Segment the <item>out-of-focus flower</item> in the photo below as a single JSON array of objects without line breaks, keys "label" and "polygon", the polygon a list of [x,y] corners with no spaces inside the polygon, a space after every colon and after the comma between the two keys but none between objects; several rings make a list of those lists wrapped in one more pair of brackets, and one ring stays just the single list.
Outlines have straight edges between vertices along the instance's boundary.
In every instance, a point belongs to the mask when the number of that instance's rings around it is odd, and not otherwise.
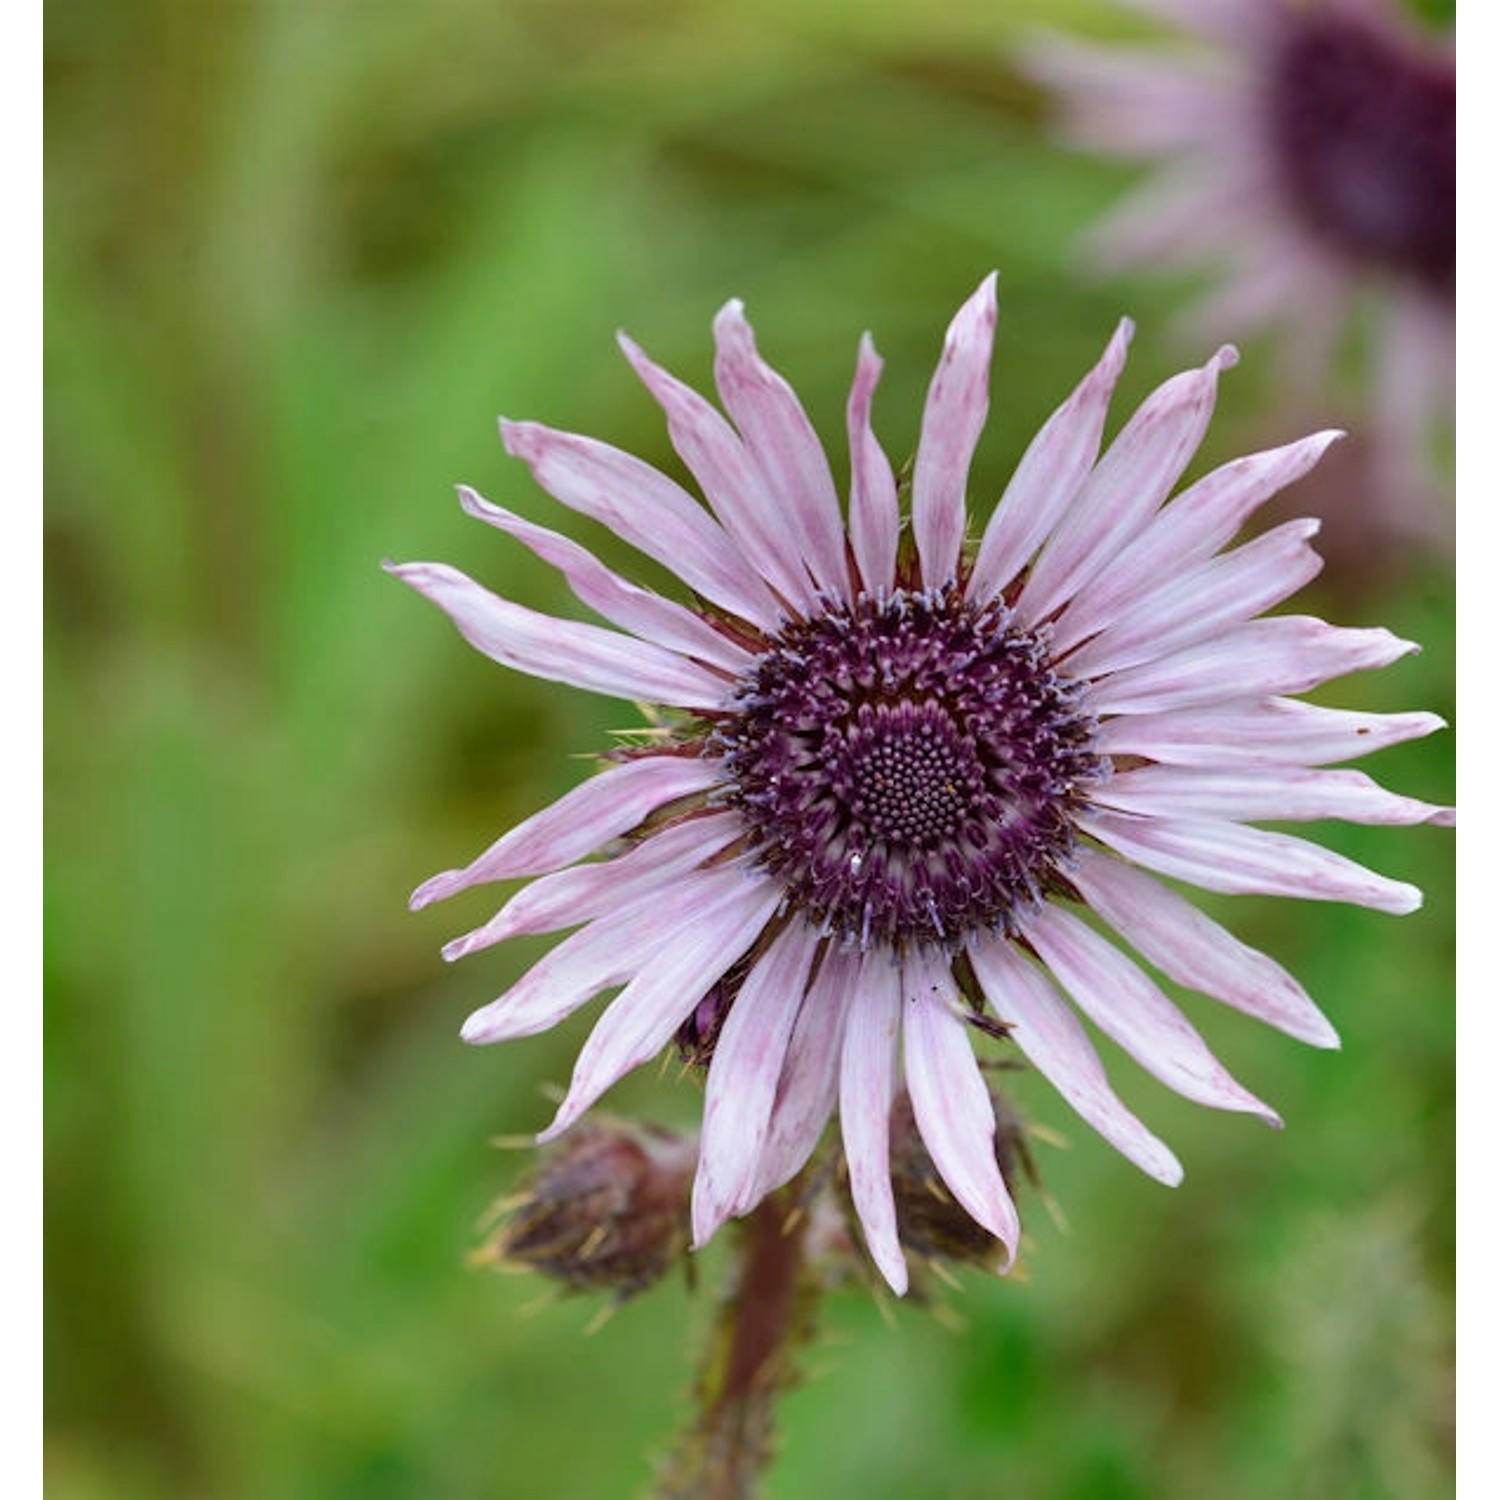
[{"label": "out-of-focus flower", "polygon": [[1231,348],[1159,387],[1098,457],[1108,401],[1126,357],[1128,321],[1022,457],[981,538],[965,543],[969,465],[986,418],[996,302],[991,276],[955,315],[927,399],[904,528],[896,478],[869,425],[880,360],[865,338],[847,408],[853,474],[846,521],[823,448],[790,386],[761,359],[739,302],[716,318],[716,384],[732,421],[621,338],[709,505],[644,463],[598,441],[529,423],[502,423],[504,442],[548,491],[672,570],[695,597],[689,606],[629,584],[574,542],[461,490],[463,506],[556,565],[579,598],[618,629],[552,618],[501,598],[444,564],[390,565],[395,574],[443,608],[473,646],[516,670],[676,711],[655,736],[412,897],[416,908],[487,881],[534,876],[491,920],[443,950],[453,959],[519,934],[579,928],[463,1027],[466,1040],[482,1044],[546,1031],[603,991],[622,985],[585,1043],[546,1141],[572,1127],[607,1089],[685,1030],[708,1078],[691,1217],[696,1244],[799,1173],[837,1110],[851,1191],[873,1260],[898,1292],[907,1286],[891,1172],[890,1106],[904,1088],[927,1156],[952,1199],[1013,1255],[1020,1225],[996,1155],[996,1115],[971,1038],[1001,1028],[1091,1125],[1152,1176],[1175,1184],[1179,1162],[1116,1098],[1084,1028],[1059,991],[1168,1086],[1207,1106],[1277,1117],[1229,1076],[1154,980],[1082,914],[1089,911],[1167,975],[1316,1045],[1334,1045],[1334,1031],[1296,982],[1157,879],[1411,911],[1420,893],[1295,836],[1248,827],[1254,820],[1448,821],[1446,810],[1385,792],[1360,773],[1313,769],[1434,731],[1430,713],[1371,715],[1308,705],[1288,696],[1415,649],[1383,629],[1339,629],[1307,616],[1257,617],[1318,572],[1311,521],[1294,521],[1222,553],[1248,514],[1315,463],[1333,432],[1226,464],[1166,503],[1204,434]]},{"label": "out-of-focus flower", "polygon": [[1024,55],[1030,73],[1059,94],[1067,139],[1086,150],[1160,163],[1159,172],[1091,233],[1087,248],[1101,269],[1215,266],[1215,287],[1188,315],[1196,337],[1240,337],[1274,326],[1284,342],[1287,384],[1327,405],[1330,372],[1357,308],[1371,318],[1365,424],[1372,453],[1361,508],[1365,525],[1395,537],[1445,538],[1453,523],[1433,476],[1432,452],[1441,421],[1452,417],[1455,269],[1455,72],[1452,45],[1418,32],[1390,0],[1119,0],[1192,33],[1196,47],[1104,47],[1057,36],[1036,41]]}]

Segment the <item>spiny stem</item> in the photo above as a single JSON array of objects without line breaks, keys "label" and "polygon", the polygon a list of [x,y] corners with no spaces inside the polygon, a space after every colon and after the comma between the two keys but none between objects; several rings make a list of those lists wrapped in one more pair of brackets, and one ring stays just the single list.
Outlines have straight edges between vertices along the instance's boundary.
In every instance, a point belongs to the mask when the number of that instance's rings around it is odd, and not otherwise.
[{"label": "spiny stem", "polygon": [[790,1190],[767,1198],[742,1226],[736,1251],[738,1260],[725,1295],[721,1298],[695,1382],[696,1417],[682,1437],[657,1487],[658,1500],[752,1500],[772,1455],[776,1400],[796,1380],[795,1355],[812,1334],[819,1287],[806,1262],[808,1222]]}]

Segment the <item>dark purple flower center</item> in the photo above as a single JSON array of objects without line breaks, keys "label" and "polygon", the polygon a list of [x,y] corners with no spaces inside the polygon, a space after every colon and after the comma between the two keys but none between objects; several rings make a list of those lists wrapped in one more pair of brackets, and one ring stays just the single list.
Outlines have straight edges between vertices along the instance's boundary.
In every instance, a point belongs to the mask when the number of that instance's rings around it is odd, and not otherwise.
[{"label": "dark purple flower center", "polygon": [[1072,810],[1084,786],[1102,775],[1104,761],[1092,751],[1094,720],[1080,708],[1078,688],[1052,671],[1040,636],[1015,627],[1004,604],[974,609],[954,590],[867,595],[787,628],[745,674],[709,748],[724,758],[754,854],[787,888],[789,906],[857,943],[955,942],[976,929],[1006,926],[1017,909],[1039,900],[1074,845]]},{"label": "dark purple flower center", "polygon": [[1425,55],[1399,38],[1378,32],[1350,17],[1324,13],[1293,21],[1288,27],[1271,76],[1268,105],[1273,146],[1285,188],[1313,231],[1351,257],[1410,276],[1438,295],[1453,296],[1456,235],[1455,78],[1452,60]]}]

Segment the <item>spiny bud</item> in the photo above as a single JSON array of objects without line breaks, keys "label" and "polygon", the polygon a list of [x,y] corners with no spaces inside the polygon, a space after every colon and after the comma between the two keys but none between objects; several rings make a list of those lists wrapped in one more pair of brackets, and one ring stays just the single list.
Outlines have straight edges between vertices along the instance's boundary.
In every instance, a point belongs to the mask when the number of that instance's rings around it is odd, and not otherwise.
[{"label": "spiny bud", "polygon": [[580,1125],[544,1154],[536,1172],[517,1194],[501,1203],[506,1220],[473,1257],[475,1263],[529,1268],[563,1283],[571,1291],[612,1290],[620,1302],[656,1283],[685,1252],[690,1241],[689,1193],[698,1150],[695,1141],[655,1127],[637,1128],[613,1122]]},{"label": "spiny bud", "polygon": [[[891,1112],[890,1163],[899,1238],[906,1251],[932,1263],[956,1262],[996,1269],[1004,1261],[1004,1246],[969,1215],[949,1194],[918,1131],[909,1096],[903,1092]],[[1008,1188],[1014,1193],[1018,1170],[1035,1182],[1035,1171],[1021,1123],[1002,1100],[996,1098],[995,1158]]]}]

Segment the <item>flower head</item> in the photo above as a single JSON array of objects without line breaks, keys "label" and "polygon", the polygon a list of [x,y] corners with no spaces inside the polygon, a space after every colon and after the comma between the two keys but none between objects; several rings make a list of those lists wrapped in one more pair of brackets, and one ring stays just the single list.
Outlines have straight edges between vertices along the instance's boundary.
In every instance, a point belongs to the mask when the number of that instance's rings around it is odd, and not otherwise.
[{"label": "flower head", "polygon": [[1299,384],[1324,384],[1340,334],[1363,300],[1378,307],[1370,381],[1370,430],[1377,482],[1366,499],[1365,519],[1396,534],[1437,534],[1447,527],[1438,507],[1411,504],[1432,487],[1426,460],[1435,422],[1451,412],[1456,238],[1455,68],[1452,48],[1418,33],[1388,0],[1120,0],[1183,27],[1201,44],[1193,48],[1105,48],[1051,36],[1029,48],[1028,66],[1062,101],[1064,130],[1074,144],[1095,152],[1159,162],[1159,173],[1092,233],[1091,252],[1104,269],[1213,264],[1222,278],[1189,320],[1208,337],[1239,336],[1274,326],[1286,344],[1288,374]]},{"label": "flower head", "polygon": [[894,475],[869,423],[881,362],[864,339],[847,408],[852,474],[846,522],[824,450],[791,387],[762,360],[738,302],[716,319],[716,381],[729,419],[623,339],[708,507],[658,471],[602,443],[527,423],[502,423],[505,443],[549,492],[671,568],[695,597],[685,605],[628,583],[574,543],[462,490],[464,507],[548,559],[613,630],[536,614],[435,563],[392,567],[489,656],[525,672],[678,711],[667,733],[606,768],[413,896],[417,907],[486,881],[535,876],[487,923],[444,949],[452,959],[518,934],[578,928],[463,1028],[476,1044],[539,1033],[618,985],[586,1043],[546,1140],[567,1131],[614,1082],[674,1040],[708,1068],[691,1215],[696,1244],[800,1172],[836,1112],[852,1196],[875,1264],[898,1292],[907,1286],[892,1163],[893,1105],[910,1118],[946,1195],[1013,1256],[1020,1229],[997,1149],[995,1108],[971,1039],[1004,1033],[1090,1124],[1154,1178],[1177,1182],[1179,1162],[1116,1097],[1074,1006],[1164,1082],[1196,1102],[1277,1119],[1233,1079],[1121,941],[1165,974],[1316,1045],[1333,1045],[1334,1031],[1291,976],[1201,913],[1159,875],[1216,891],[1272,893],[1410,912],[1420,893],[1311,843],[1249,826],[1256,820],[1447,821],[1446,810],[1385,792],[1359,773],[1316,769],[1441,727],[1432,714],[1369,715],[1308,705],[1288,696],[1415,649],[1382,629],[1340,629],[1301,615],[1258,618],[1317,572],[1312,521],[1291,522],[1231,551],[1222,550],[1257,506],[1312,466],[1336,434],[1327,432],[1223,466],[1167,501],[1203,436],[1230,348],[1157,389],[1099,457],[1107,405],[1127,353],[1129,322],[1030,445],[978,542],[967,542],[967,471],[985,420],[996,304],[990,276],[953,319],[927,399],[905,520]]}]

